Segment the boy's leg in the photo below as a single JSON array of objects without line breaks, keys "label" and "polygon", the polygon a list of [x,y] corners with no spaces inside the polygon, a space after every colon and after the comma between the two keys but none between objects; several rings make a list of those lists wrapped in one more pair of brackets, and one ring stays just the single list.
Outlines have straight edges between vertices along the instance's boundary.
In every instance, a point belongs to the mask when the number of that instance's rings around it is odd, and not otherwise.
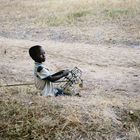
[{"label": "boy's leg", "polygon": [[56,96],[62,96],[63,94],[63,96],[67,95],[70,96],[72,94],[69,94],[65,93],[62,89],[58,88],[54,89],[56,90],[55,95]]},{"label": "boy's leg", "polygon": [[59,96],[64,95],[64,94],[63,90],[62,90],[58,88],[54,89],[56,90],[55,95],[55,96]]}]

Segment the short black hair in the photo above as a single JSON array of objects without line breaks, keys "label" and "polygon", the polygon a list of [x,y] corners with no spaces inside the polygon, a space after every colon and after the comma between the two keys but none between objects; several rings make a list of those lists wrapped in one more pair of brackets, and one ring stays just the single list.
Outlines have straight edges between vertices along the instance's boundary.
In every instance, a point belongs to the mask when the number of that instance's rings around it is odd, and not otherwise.
[{"label": "short black hair", "polygon": [[42,47],[43,46],[37,45],[33,46],[29,49],[29,54],[32,59],[36,61],[37,57],[37,55]]}]

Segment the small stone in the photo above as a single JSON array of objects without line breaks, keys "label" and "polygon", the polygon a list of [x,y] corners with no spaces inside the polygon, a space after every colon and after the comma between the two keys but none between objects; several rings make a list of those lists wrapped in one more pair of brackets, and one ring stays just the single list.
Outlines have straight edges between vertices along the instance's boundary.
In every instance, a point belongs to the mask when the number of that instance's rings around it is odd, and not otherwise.
[{"label": "small stone", "polygon": [[129,112],[130,115],[133,115],[134,113],[131,109]]},{"label": "small stone", "polygon": [[8,52],[5,50],[4,53],[5,54]]},{"label": "small stone", "polygon": [[133,75],[134,77],[138,77],[138,75]]},{"label": "small stone", "polygon": [[31,105],[34,103],[30,101],[28,104]]}]

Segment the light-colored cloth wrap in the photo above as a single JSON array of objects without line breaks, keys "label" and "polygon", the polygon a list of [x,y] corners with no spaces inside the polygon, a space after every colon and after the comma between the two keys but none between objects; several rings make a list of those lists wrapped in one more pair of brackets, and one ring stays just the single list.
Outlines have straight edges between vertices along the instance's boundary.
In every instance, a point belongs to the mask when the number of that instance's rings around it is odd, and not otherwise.
[{"label": "light-colored cloth wrap", "polygon": [[[35,62],[34,75],[35,85],[37,89],[41,90],[41,94],[45,96],[54,96],[55,94],[55,90],[53,86],[53,83],[47,80],[42,80],[45,78],[46,78],[51,75],[51,74],[48,69],[45,68],[42,63]],[[38,67],[42,67],[41,71],[37,72],[39,71],[37,71]]]}]

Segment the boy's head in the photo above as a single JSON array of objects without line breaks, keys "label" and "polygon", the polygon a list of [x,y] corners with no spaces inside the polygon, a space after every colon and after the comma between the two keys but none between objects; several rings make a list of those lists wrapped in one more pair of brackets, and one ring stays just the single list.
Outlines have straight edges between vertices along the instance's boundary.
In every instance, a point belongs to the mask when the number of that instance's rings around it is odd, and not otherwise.
[{"label": "boy's head", "polygon": [[33,46],[29,49],[29,53],[31,57],[35,62],[39,62],[40,63],[44,62],[46,58],[45,57],[45,52],[43,48],[41,47],[43,46],[35,45],[37,46]]}]

